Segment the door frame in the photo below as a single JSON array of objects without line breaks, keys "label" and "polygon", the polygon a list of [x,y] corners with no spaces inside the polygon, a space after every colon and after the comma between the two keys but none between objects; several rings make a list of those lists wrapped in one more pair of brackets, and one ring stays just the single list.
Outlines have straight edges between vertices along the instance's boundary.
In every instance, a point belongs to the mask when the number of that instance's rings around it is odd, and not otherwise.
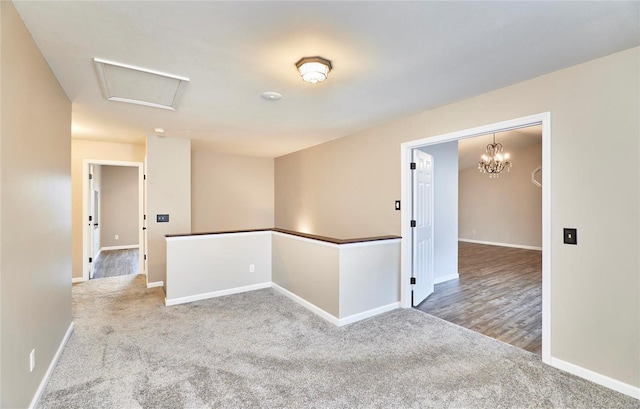
[{"label": "door frame", "polygon": [[138,200],[139,204],[138,208],[139,254],[139,274],[146,274],[144,259],[144,254],[146,251],[143,237],[144,217],[144,171],[143,162],[120,161],[110,160],[83,159],[82,182],[83,213],[82,218],[82,238],[83,242],[82,251],[83,281],[87,281],[89,278],[88,246],[89,240],[87,232],[86,224],[88,220],[90,187],[89,178],[89,165],[125,166],[138,168]]},{"label": "door frame", "polygon": [[[551,213],[551,112],[545,112],[532,115],[453,132],[406,142],[401,144],[401,197],[402,203],[412,204],[412,188],[410,164],[412,160],[412,150],[420,147],[465,139],[495,132],[500,132],[535,125],[542,125],[542,245],[543,249],[542,256],[542,361],[550,366],[551,356],[551,252],[552,244]],[[411,289],[410,278],[412,274],[412,236],[410,224],[412,210],[411,206],[403,206],[401,212],[401,228],[403,240],[401,246],[401,294],[400,307],[405,308],[411,308]]]}]

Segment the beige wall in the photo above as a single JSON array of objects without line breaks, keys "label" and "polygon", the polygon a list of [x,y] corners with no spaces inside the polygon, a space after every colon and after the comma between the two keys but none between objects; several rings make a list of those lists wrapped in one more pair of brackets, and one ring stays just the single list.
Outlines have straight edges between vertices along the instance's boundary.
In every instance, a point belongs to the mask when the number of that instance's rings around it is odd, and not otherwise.
[{"label": "beige wall", "polygon": [[[639,88],[639,49],[635,48],[453,104],[434,109],[276,159],[275,167],[276,227],[298,230],[335,237],[400,234],[400,212],[393,211],[393,201],[400,198],[400,143],[547,111],[551,111],[552,191],[551,223],[552,231],[552,324],[551,354],[555,357],[631,385],[640,386],[640,265],[638,256],[640,203]],[[562,244],[562,227],[578,227],[578,246]],[[616,164],[593,169],[586,165],[594,163]],[[614,149],[602,149],[603,141]]]},{"label": "beige wall", "polygon": [[[103,247],[139,245],[139,202],[139,192],[138,167],[104,165],[102,169],[101,196],[101,218],[100,222],[101,238],[101,246]],[[119,238],[115,239],[116,234]]]},{"label": "beige wall", "polygon": [[[191,141],[187,139],[154,136],[147,136],[147,205],[148,279],[149,283],[165,282],[166,268],[166,247],[165,234],[191,233]],[[169,214],[169,223],[156,223],[156,214]]]},{"label": "beige wall", "polygon": [[139,145],[117,143],[101,142],[82,140],[72,140],[71,145],[72,198],[72,246],[73,278],[82,277],[83,271],[82,259],[83,253],[82,245],[83,241],[82,230],[85,225],[82,220],[83,214],[83,180],[82,176],[84,159],[136,162],[143,162],[145,155],[145,145]]},{"label": "beige wall", "polygon": [[[1,1],[0,6],[1,66],[0,95],[0,155],[1,195],[0,290],[1,310],[0,325],[1,383],[0,387],[0,407],[23,408],[29,405],[71,323],[71,179],[70,164],[71,104],[32,39],[10,1]],[[29,352],[36,349],[36,365],[33,372],[29,372]]]},{"label": "beige wall", "polygon": [[321,243],[310,240],[301,240],[296,237],[278,233],[273,233],[271,247],[272,253],[272,282],[336,317],[340,317],[339,304],[340,287],[339,252],[338,246],[327,246]]},{"label": "beige wall", "polygon": [[231,234],[200,235],[167,239],[167,258],[166,301],[169,305],[192,301],[200,296],[204,298],[213,293],[231,290],[251,286],[270,285],[272,275],[271,256],[271,231]]},{"label": "beige wall", "polygon": [[206,232],[274,227],[274,159],[222,154],[201,150],[192,150],[192,232]]},{"label": "beige wall", "polygon": [[509,172],[503,172],[498,178],[490,179],[488,175],[480,173],[476,166],[459,171],[459,238],[465,239],[537,247],[542,248],[542,189],[531,183],[531,172],[542,163],[542,145],[540,143],[519,148],[504,146],[512,157],[513,165]]}]

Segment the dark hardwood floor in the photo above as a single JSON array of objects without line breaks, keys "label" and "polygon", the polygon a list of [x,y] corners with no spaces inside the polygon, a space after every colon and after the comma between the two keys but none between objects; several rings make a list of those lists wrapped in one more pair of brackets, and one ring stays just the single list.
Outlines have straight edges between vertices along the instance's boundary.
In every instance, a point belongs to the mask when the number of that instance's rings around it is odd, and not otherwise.
[{"label": "dark hardwood floor", "polygon": [[459,241],[459,279],[437,284],[434,293],[416,308],[435,316],[534,353],[541,354],[542,315],[541,310],[542,264],[542,252],[538,251],[469,243]]},{"label": "dark hardwood floor", "polygon": [[93,279],[126,275],[139,273],[139,249],[126,249],[124,250],[111,250],[102,252],[96,261]]}]

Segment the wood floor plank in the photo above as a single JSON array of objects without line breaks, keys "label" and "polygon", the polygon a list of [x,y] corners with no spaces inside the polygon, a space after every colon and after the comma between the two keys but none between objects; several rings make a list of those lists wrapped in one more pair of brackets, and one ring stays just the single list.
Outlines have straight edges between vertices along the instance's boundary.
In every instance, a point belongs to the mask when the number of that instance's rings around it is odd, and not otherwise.
[{"label": "wood floor plank", "polygon": [[95,264],[94,279],[101,278],[119,276],[139,273],[139,249],[125,249],[123,250],[115,250],[103,251],[97,259]]},{"label": "wood floor plank", "polygon": [[541,354],[542,326],[542,293],[541,289],[542,273],[542,253],[538,251],[486,245],[463,242],[459,242],[459,279],[435,285],[435,292],[416,308],[430,314],[534,353]]}]

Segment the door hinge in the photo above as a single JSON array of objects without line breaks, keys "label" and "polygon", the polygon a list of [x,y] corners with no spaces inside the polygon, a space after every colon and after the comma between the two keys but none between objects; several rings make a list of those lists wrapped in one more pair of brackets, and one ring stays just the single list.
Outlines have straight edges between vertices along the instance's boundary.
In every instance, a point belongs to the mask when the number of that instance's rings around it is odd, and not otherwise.
[{"label": "door hinge", "polygon": [[146,180],[146,175],[147,174],[143,175],[143,179]]},{"label": "door hinge", "polygon": [[417,225],[416,220],[411,220],[411,224],[410,222],[411,227],[416,227]]},{"label": "door hinge", "polygon": [[89,221],[92,221],[93,220],[91,214],[89,217]]},{"label": "door hinge", "polygon": [[146,214],[143,215],[143,220],[146,220]]},{"label": "door hinge", "polygon": [[92,257],[89,258],[89,263],[92,263]]},{"label": "door hinge", "polygon": [[410,164],[410,168],[411,170],[415,170],[416,168],[416,164],[415,162],[411,162]]},{"label": "door hinge", "polygon": [[146,253],[144,256],[144,260],[147,260],[147,256]]},{"label": "door hinge", "polygon": [[90,180],[93,179],[93,175],[91,174],[89,174],[89,178]]},{"label": "door hinge", "polygon": [[416,279],[415,277],[411,277],[410,279],[410,283],[411,285],[415,285],[416,283]]}]

